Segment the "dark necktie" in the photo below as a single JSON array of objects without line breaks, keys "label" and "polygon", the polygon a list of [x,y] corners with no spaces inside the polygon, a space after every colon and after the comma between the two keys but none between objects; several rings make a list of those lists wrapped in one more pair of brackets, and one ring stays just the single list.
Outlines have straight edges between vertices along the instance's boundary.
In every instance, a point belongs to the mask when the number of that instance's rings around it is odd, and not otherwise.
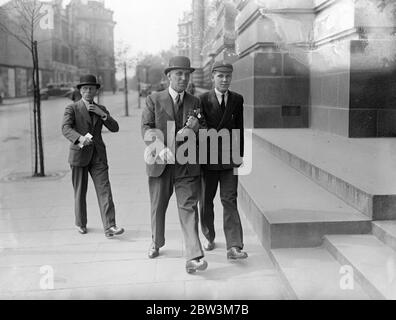
[{"label": "dark necktie", "polygon": [[223,114],[225,111],[226,106],[225,103],[225,96],[226,95],[222,94],[222,99],[220,107]]},{"label": "dark necktie", "polygon": [[[94,117],[95,113],[93,112],[89,112],[89,113],[91,120],[92,125],[94,121]],[[89,102],[89,105],[93,104],[93,102]]]},{"label": "dark necktie", "polygon": [[183,108],[182,106],[183,102],[179,93],[176,98],[175,105],[175,115],[176,125],[178,129],[178,130],[182,128],[183,124]]}]

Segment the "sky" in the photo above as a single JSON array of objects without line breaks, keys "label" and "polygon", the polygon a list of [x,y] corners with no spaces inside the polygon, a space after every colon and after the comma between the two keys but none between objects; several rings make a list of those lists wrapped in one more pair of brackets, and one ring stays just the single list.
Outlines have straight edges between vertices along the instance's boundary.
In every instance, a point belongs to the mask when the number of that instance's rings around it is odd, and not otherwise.
[{"label": "sky", "polygon": [[136,54],[141,52],[154,53],[167,49],[177,44],[177,26],[179,18],[182,17],[183,12],[191,9],[191,0],[105,0],[105,6],[114,11],[114,19],[117,23],[115,27],[115,40],[116,44],[120,41],[129,45],[132,52]]},{"label": "sky", "polygon": [[[115,32],[115,45],[120,41],[130,46],[132,54],[137,54],[142,52],[149,53],[156,53],[162,50],[166,50],[172,46],[177,44],[177,27],[178,21],[182,16],[183,12],[191,9],[191,0],[104,0],[105,7],[114,11],[114,20],[116,21]],[[1,5],[9,0],[0,0]],[[68,3],[71,0],[64,0],[64,4]],[[44,3],[50,0],[43,0]]]}]

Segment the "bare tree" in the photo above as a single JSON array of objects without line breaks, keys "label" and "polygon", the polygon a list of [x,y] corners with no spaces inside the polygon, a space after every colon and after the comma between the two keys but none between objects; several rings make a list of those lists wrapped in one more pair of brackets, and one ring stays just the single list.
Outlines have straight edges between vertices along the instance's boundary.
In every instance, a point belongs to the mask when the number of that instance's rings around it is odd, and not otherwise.
[{"label": "bare tree", "polygon": [[[105,50],[98,43],[94,41],[85,40],[81,45],[82,51],[84,52],[84,56],[87,65],[91,72],[95,74],[99,82],[101,79],[101,75],[100,71],[107,57]],[[99,104],[100,102],[100,90],[97,97]]]},{"label": "bare tree", "polygon": [[[124,44],[120,41],[117,46],[115,58],[116,60],[116,67],[118,70],[122,70],[124,73],[124,84],[125,106],[125,117],[129,116],[128,93],[128,69],[132,67],[136,64],[136,58],[132,58],[130,55],[130,48],[128,45]],[[138,108],[140,108],[140,104],[139,91],[138,94]]]},{"label": "bare tree", "polygon": [[32,60],[32,76],[34,103],[33,109],[34,143],[34,171],[33,176],[37,177],[41,177],[45,176],[44,165],[44,158],[41,119],[40,81],[39,74],[39,62],[36,35],[36,30],[39,25],[41,20],[47,13],[43,8],[44,4],[37,0],[13,0],[0,8],[0,29],[17,40],[30,52]]},{"label": "bare tree", "polygon": [[394,0],[379,0],[378,5],[379,8],[383,10],[388,6],[391,6],[391,9],[396,16],[396,4]]}]

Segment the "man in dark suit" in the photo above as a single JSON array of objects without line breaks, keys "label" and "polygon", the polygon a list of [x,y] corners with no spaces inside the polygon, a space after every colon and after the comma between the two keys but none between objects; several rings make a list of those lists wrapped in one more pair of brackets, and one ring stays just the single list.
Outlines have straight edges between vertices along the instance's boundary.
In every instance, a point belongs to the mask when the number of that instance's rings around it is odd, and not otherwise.
[{"label": "man in dark suit", "polygon": [[[153,93],[146,98],[146,105],[142,114],[142,135],[147,145],[146,152],[146,170],[149,177],[149,188],[151,207],[152,242],[148,254],[149,258],[156,258],[159,254],[159,249],[165,245],[165,214],[174,189],[176,194],[179,216],[185,244],[186,268],[187,273],[205,270],[207,266],[198,233],[198,212],[197,208],[200,189],[200,166],[196,158],[186,162],[182,161],[185,153],[181,152],[184,140],[177,137],[186,135],[195,138],[201,126],[200,122],[199,99],[193,96],[185,91],[189,82],[190,74],[194,69],[190,67],[190,61],[187,57],[177,56],[170,59],[169,67],[164,70],[170,82],[169,89]],[[187,142],[196,150],[198,141],[190,138]],[[156,149],[151,148],[157,145]]]},{"label": "man in dark suit", "polygon": [[109,180],[106,148],[101,135],[103,125],[112,132],[118,132],[119,128],[118,124],[110,115],[108,111],[105,107],[94,102],[94,98],[100,86],[94,75],[85,75],[80,78],[80,82],[77,86],[82,96],[82,99],[66,107],[62,125],[62,133],[70,142],[69,162],[72,170],[72,181],[74,190],[75,202],[75,222],[78,232],[82,234],[87,234],[87,219],[86,198],[88,182],[88,173],[90,173],[92,179],[95,187],[106,238],[111,238],[115,235],[123,234],[124,229],[116,226],[115,217],[115,209]]},{"label": "man in dark suit", "polygon": [[218,144],[214,144],[211,139],[207,139],[208,151],[207,164],[203,164],[202,187],[202,197],[200,203],[200,213],[201,229],[205,237],[204,247],[207,251],[215,249],[214,207],[213,202],[219,184],[220,186],[220,196],[223,208],[223,228],[225,233],[228,259],[247,259],[247,253],[242,251],[243,247],[243,232],[237,205],[237,197],[238,177],[234,169],[241,165],[244,151],[243,96],[229,90],[232,78],[233,66],[227,62],[214,62],[212,69],[212,80],[214,84],[214,89],[200,96],[202,112],[209,130],[214,130],[218,134],[216,138],[225,134],[230,139],[224,138],[219,139]]}]

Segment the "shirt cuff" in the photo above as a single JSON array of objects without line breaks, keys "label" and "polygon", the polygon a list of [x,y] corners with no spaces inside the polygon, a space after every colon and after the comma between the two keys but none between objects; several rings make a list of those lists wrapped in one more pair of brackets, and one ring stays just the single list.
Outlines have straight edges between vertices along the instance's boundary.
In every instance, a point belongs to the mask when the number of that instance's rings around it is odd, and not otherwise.
[{"label": "shirt cuff", "polygon": [[101,118],[104,122],[105,121],[108,119],[108,116],[106,115]]}]

